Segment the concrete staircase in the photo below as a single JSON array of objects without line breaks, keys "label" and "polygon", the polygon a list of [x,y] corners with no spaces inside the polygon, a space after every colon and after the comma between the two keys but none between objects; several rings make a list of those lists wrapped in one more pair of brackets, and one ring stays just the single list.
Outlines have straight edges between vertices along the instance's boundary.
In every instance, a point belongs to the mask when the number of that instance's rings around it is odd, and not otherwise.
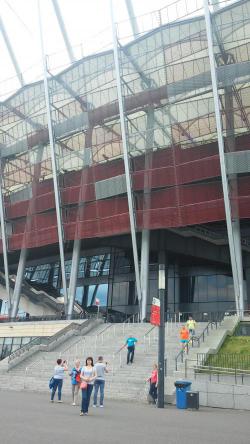
[{"label": "concrete staircase", "polygon": [[[102,324],[97,325],[84,335],[70,337],[51,351],[39,351],[26,359],[18,365],[7,372],[0,370],[0,389],[49,392],[48,381],[53,374],[53,370],[57,357],[67,358],[69,369],[73,366],[76,358],[80,359],[83,365],[87,356],[93,356],[94,360],[101,354],[108,363],[109,372],[106,378],[106,385],[105,394],[107,398],[145,401],[148,390],[147,379],[151,373],[153,363],[157,362],[158,329],[148,324],[128,324],[123,324]],[[180,364],[177,373],[175,369],[175,358],[180,350],[179,337],[180,323],[166,323],[165,332],[167,365],[166,392],[169,397],[169,401],[173,401],[174,381],[185,377],[184,370],[184,364]],[[215,347],[215,343],[219,344],[230,329],[228,324],[236,322],[226,319],[218,329],[213,331],[205,339],[204,345],[200,348],[196,348],[190,351],[189,356],[193,358],[197,352],[204,352],[210,348]],[[135,358],[133,365],[126,365],[126,348],[120,350],[126,339],[131,333],[139,340],[136,347]],[[64,381],[63,391],[64,397],[69,397],[71,393],[71,383],[70,378],[67,374]],[[199,336],[208,323],[199,323],[196,330],[196,335]]]},{"label": "concrete staircase", "polygon": [[[12,370],[0,373],[0,388],[5,388],[11,390],[48,391],[48,382],[53,373],[53,370],[57,357],[67,358],[69,369],[73,366],[76,358],[80,359],[83,364],[87,356],[93,356],[94,360],[101,354],[108,363],[109,372],[106,379],[106,397],[120,399],[146,400],[146,396],[148,392],[148,384],[146,380],[150,376],[153,364],[157,361],[158,333],[157,329],[149,324],[125,324],[102,324],[93,329],[87,334],[83,336],[73,336],[52,351],[40,351],[27,358]],[[167,357],[167,374],[174,371],[175,356],[180,351],[179,336],[180,323],[166,323],[165,334]],[[133,365],[126,365],[126,348],[120,350],[129,334],[136,336],[138,341]],[[71,392],[70,376],[66,375],[63,389],[64,395],[69,396]],[[197,332],[201,332],[205,324],[200,323]]]}]

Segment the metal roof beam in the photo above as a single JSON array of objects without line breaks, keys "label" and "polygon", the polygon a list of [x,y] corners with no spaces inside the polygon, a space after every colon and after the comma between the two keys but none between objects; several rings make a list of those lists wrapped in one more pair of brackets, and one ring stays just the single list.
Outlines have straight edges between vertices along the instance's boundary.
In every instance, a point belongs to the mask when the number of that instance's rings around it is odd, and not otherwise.
[{"label": "metal roof beam", "polygon": [[134,39],[135,38],[138,36],[139,32],[139,30],[137,20],[134,12],[133,5],[131,0],[125,0],[126,5],[128,13],[131,26],[133,34]]},{"label": "metal roof beam", "polygon": [[53,5],[60,29],[62,35],[67,51],[71,63],[72,63],[76,61],[68,36],[64,22],[59,5],[57,0],[52,0]]},{"label": "metal roof beam", "polygon": [[22,86],[24,86],[23,76],[22,75],[16,58],[7,33],[3,22],[1,16],[0,17],[0,30],[1,32],[7,48],[11,61],[13,65],[20,84]]}]

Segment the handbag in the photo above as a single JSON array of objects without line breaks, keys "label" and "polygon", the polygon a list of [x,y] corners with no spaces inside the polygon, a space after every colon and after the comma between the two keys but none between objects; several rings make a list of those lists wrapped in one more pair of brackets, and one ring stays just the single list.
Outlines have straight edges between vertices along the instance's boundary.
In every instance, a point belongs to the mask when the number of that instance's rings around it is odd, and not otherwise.
[{"label": "handbag", "polygon": [[55,381],[54,377],[51,377],[50,381],[49,379],[49,388],[50,390],[54,388],[55,382]]},{"label": "handbag", "polygon": [[86,390],[88,385],[86,381],[82,381],[80,385],[80,387],[82,390]]}]

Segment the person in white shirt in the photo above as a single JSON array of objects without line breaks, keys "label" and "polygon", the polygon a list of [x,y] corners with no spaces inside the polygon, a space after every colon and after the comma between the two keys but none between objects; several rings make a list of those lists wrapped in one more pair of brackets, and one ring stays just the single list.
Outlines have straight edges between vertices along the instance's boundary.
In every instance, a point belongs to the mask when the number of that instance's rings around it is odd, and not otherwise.
[{"label": "person in white shirt", "polygon": [[88,357],[86,360],[86,365],[82,367],[81,374],[80,376],[82,381],[80,387],[82,391],[82,403],[80,416],[87,415],[88,415],[88,412],[90,401],[91,396],[94,384],[94,381],[96,377],[96,373],[94,368],[93,359],[92,357]]},{"label": "person in white shirt", "polygon": [[108,373],[107,367],[107,363],[103,363],[103,357],[99,356],[97,362],[94,367],[96,374],[96,378],[94,384],[94,402],[93,407],[97,407],[97,402],[98,392],[100,388],[100,407],[103,408],[104,395],[105,379],[105,373]]},{"label": "person in white shirt", "polygon": [[54,369],[54,377],[53,375],[54,380],[53,387],[51,393],[51,402],[54,402],[54,398],[57,388],[58,390],[58,402],[60,403],[62,402],[61,398],[63,381],[65,372],[68,371],[67,365],[67,361],[65,359],[63,362],[61,358],[57,359],[57,364]]}]

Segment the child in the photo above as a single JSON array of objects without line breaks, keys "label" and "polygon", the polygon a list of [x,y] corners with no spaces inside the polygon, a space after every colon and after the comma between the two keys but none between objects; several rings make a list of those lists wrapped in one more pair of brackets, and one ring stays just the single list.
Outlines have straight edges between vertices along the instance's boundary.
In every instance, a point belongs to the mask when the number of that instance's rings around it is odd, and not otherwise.
[{"label": "child", "polygon": [[80,387],[81,377],[80,379],[81,370],[80,361],[78,358],[75,362],[75,368],[74,366],[69,374],[70,377],[71,375],[72,393],[72,401],[73,399],[72,405],[74,406],[77,404],[79,391]]}]

